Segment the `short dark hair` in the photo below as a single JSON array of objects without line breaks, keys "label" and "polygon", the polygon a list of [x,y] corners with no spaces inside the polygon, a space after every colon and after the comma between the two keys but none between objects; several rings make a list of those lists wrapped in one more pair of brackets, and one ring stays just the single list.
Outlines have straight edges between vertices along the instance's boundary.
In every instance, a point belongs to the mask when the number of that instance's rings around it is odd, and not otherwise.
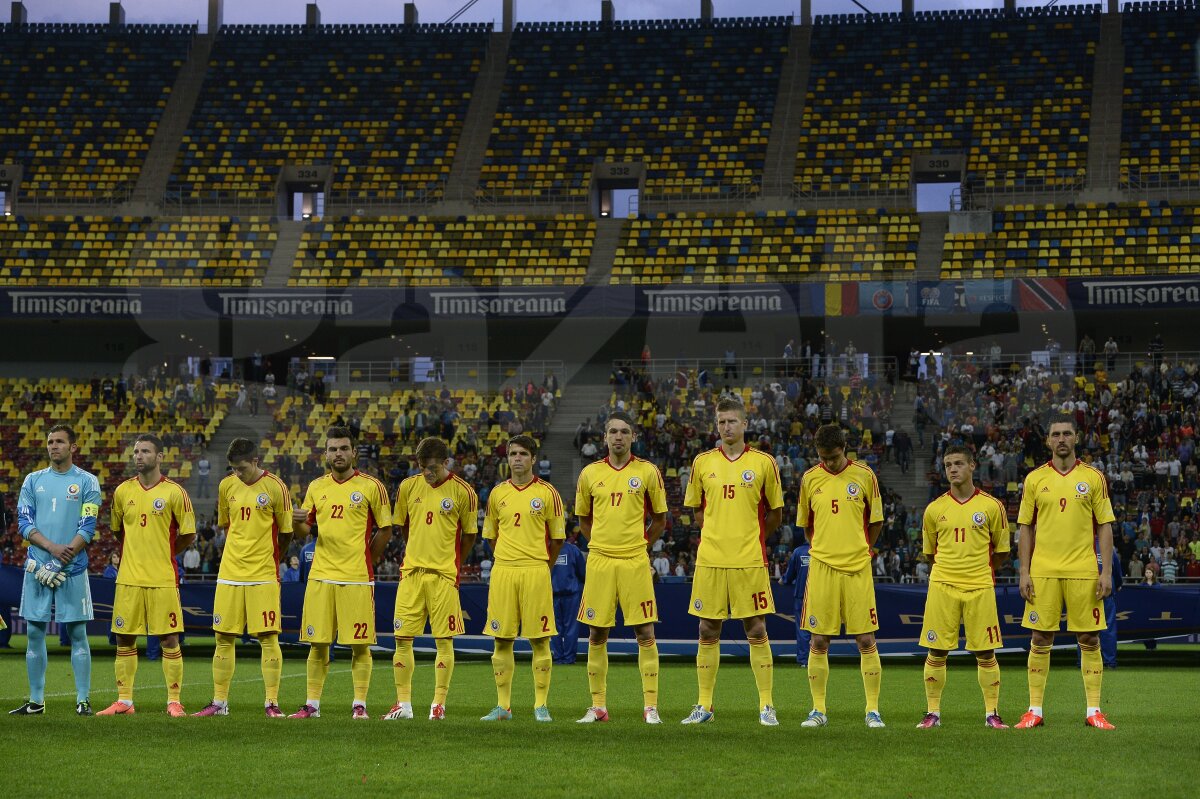
[{"label": "short dark hair", "polygon": [[529,451],[532,457],[538,455],[538,445],[534,438],[528,435],[522,434],[510,438],[507,443],[508,446],[515,444]]},{"label": "short dark hair", "polygon": [[1066,424],[1070,426],[1073,432],[1078,432],[1074,416],[1070,414],[1062,413],[1055,413],[1050,418],[1046,429],[1048,434],[1051,427],[1056,424]]},{"label": "short dark hair", "polygon": [[632,416],[628,412],[618,410],[619,411],[610,412],[606,420],[610,422],[614,420],[623,422],[627,424],[635,434],[638,432],[638,427]]},{"label": "short dark hair", "polygon": [[233,463],[252,460],[259,458],[259,448],[254,442],[249,439],[243,438],[236,438],[230,443],[227,453],[227,459],[229,463]]},{"label": "short dark hair", "polygon": [[50,427],[47,432],[47,438],[52,434],[58,432],[64,432],[67,436],[70,444],[75,444],[77,440],[77,435],[74,429],[70,425],[59,423]]},{"label": "short dark hair", "polygon": [[735,397],[723,397],[718,402],[716,406],[716,412],[718,413],[734,411],[740,413],[744,418],[746,415],[746,409],[744,403],[739,399]]},{"label": "short dark hair", "polygon": [[345,438],[350,440],[353,447],[355,443],[355,439],[349,427],[347,426],[334,425],[328,428],[326,434],[326,441],[333,439],[338,439]]},{"label": "short dark hair", "polygon": [[135,438],[134,443],[146,442],[152,444],[155,448],[156,453],[164,451],[164,443],[162,439],[156,435],[147,433],[144,433],[139,435]]},{"label": "short dark hair", "polygon": [[943,454],[943,461],[947,458],[953,455],[964,455],[970,463],[977,463],[977,459],[975,453],[971,448],[964,445],[956,445],[958,444],[947,447]]},{"label": "short dark hair", "polygon": [[836,424],[827,424],[819,427],[816,432],[814,440],[816,448],[821,450],[846,449],[846,435],[842,428]]},{"label": "short dark hair", "polygon": [[429,460],[436,460],[442,463],[450,458],[449,446],[442,439],[435,437],[426,437],[419,442],[415,451],[415,458],[419,466]]}]

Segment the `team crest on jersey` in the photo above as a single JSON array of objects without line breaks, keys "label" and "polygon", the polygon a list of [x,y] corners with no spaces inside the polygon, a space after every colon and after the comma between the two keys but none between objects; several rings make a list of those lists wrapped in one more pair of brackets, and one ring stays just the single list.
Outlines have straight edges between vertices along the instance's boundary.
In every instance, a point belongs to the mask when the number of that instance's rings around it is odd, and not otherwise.
[{"label": "team crest on jersey", "polygon": [[815,628],[817,625],[817,617],[814,615],[809,615],[808,621],[809,627]]},{"label": "team crest on jersey", "polygon": [[400,630],[403,624],[403,620],[399,619],[395,619],[393,623],[393,627],[395,631]]},{"label": "team crest on jersey", "polygon": [[639,477],[634,476],[629,478],[628,483],[630,490],[637,491],[641,487],[642,483]]},{"label": "team crest on jersey", "polygon": [[752,483],[755,478],[755,471],[747,469],[742,472],[741,477],[743,483]]},{"label": "team crest on jersey", "polygon": [[500,630],[500,625],[498,621],[493,619],[490,623],[490,626],[493,632]]},{"label": "team crest on jersey", "polygon": [[855,483],[849,483],[846,488],[847,496],[853,499],[858,497],[861,490],[859,486]]},{"label": "team crest on jersey", "polygon": [[1029,623],[1037,623],[1039,619],[1039,614],[1035,611],[1031,611],[1029,614]]},{"label": "team crest on jersey", "polygon": [[537,512],[542,510],[544,504],[541,498],[535,497],[530,500],[530,507],[532,511]]},{"label": "team crest on jersey", "polygon": [[932,630],[928,630],[926,636],[927,640],[932,643],[936,641],[938,637],[936,631]]},{"label": "team crest on jersey", "polygon": [[983,525],[985,521],[985,517],[984,513],[980,512],[975,512],[972,517],[972,521],[977,525]]},{"label": "team crest on jersey", "polygon": [[214,625],[219,625],[222,620],[221,614],[213,614],[213,621]]},{"label": "team crest on jersey", "polygon": [[164,499],[160,498],[156,498],[152,503],[153,507],[156,511],[160,511],[164,510],[166,504]]},{"label": "team crest on jersey", "polygon": [[80,485],[72,483],[66,488],[66,500],[78,500],[80,493]]},{"label": "team crest on jersey", "polygon": [[256,501],[259,507],[266,507],[269,502],[269,497],[267,493],[261,493],[256,497]]},{"label": "team crest on jersey", "polygon": [[697,599],[693,601],[693,606],[695,610],[700,611],[703,607],[703,603],[701,599]]},{"label": "team crest on jersey", "polygon": [[587,608],[585,612],[585,616],[589,621],[594,620],[596,614],[593,608]]},{"label": "team crest on jersey", "polygon": [[449,512],[453,510],[454,502],[449,498],[443,498],[440,503],[440,507],[443,512]]},{"label": "team crest on jersey", "polygon": [[1090,490],[1090,486],[1085,482],[1080,481],[1076,484],[1075,488],[1078,495],[1082,496],[1086,496]]},{"label": "team crest on jersey", "polygon": [[313,625],[308,625],[306,628],[306,634],[310,637],[315,636],[315,629]]},{"label": "team crest on jersey", "polygon": [[114,626],[120,629],[124,628],[125,624],[125,620],[120,616],[115,617],[113,622]]},{"label": "team crest on jersey", "polygon": [[360,504],[363,500],[364,496],[361,492],[355,491],[350,494],[349,498],[351,503],[355,505]]}]

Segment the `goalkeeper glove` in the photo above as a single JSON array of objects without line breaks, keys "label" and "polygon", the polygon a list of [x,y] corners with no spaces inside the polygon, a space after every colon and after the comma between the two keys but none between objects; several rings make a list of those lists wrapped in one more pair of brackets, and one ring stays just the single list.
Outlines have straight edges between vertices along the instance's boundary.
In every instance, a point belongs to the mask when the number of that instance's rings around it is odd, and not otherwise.
[{"label": "goalkeeper glove", "polygon": [[51,560],[41,566],[35,574],[35,579],[47,588],[55,589],[61,586],[67,580],[67,575],[63,573],[61,565],[56,560]]}]

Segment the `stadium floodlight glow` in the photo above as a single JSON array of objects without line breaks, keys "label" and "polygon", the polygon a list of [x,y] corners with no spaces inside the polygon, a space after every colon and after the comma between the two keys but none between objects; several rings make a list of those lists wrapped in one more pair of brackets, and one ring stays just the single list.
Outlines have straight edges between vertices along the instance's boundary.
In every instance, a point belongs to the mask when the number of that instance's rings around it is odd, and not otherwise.
[{"label": "stadium floodlight glow", "polygon": [[323,356],[312,355],[308,356],[308,361],[333,361],[337,359],[333,356]]}]

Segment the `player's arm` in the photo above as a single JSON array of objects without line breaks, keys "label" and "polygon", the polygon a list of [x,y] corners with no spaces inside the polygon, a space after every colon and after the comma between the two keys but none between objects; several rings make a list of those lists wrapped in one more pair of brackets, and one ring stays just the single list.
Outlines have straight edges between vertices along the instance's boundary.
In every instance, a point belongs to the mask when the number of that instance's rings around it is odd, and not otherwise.
[{"label": "player's arm", "polygon": [[690,477],[683,502],[684,507],[693,509],[695,524],[698,528],[702,528],[704,515],[703,500],[703,472],[698,468],[699,454],[693,461]]},{"label": "player's arm", "polygon": [[1020,523],[1018,527],[1018,554],[1020,567],[1019,588],[1021,596],[1030,601],[1034,599],[1034,593],[1032,579],[1030,575],[1031,559],[1034,546],[1035,536],[1034,528],[1030,524]]},{"label": "player's arm", "polygon": [[1097,538],[1099,545],[1102,565],[1096,591],[1096,599],[1103,599],[1112,593],[1113,585],[1112,565],[1113,559],[1113,540],[1111,523],[1104,523],[1097,529]]},{"label": "player's arm", "polygon": [[76,534],[58,557],[59,561],[64,565],[68,565],[76,555],[85,549],[95,537],[97,520],[102,499],[98,483],[89,486],[82,499]]},{"label": "player's arm", "polygon": [[392,538],[406,544],[408,537],[408,480],[401,483],[397,490],[396,500],[392,510],[391,518],[392,522],[391,531]]},{"label": "player's arm", "polygon": [[660,471],[654,466],[650,482],[647,488],[647,494],[650,501],[651,522],[645,534],[648,548],[661,538],[665,530],[667,507],[665,487]]},{"label": "player's arm", "polygon": [[315,514],[315,506],[312,500],[312,483],[306,488],[305,496],[300,506],[294,506],[292,514],[293,534],[307,538],[311,531],[312,526],[316,523]]},{"label": "player's arm", "polygon": [[552,566],[557,560],[559,554],[565,542],[565,515],[561,499],[558,493],[553,487],[549,486],[551,496],[549,497],[548,510],[552,513],[547,522],[548,546],[548,566]]},{"label": "player's arm", "polygon": [[293,537],[293,507],[289,489],[276,478],[276,484],[279,495],[276,499],[274,515],[278,531],[277,543],[279,553],[286,553]]},{"label": "player's arm", "polygon": [[373,481],[375,484],[369,504],[376,524],[376,530],[370,541],[370,551],[373,562],[379,562],[392,538],[392,527],[393,523],[391,507],[387,491],[383,484],[378,481]]},{"label": "player's arm", "polygon": [[770,509],[763,517],[763,534],[768,536],[778,528],[782,520],[782,507]]},{"label": "player's arm", "polygon": [[30,484],[30,480],[28,476],[23,483],[19,496],[18,507],[18,523],[20,535],[31,545],[39,547],[48,553],[55,559],[60,559],[67,547],[49,541],[36,527],[36,501],[33,488]]},{"label": "player's arm", "polygon": [[808,482],[802,475],[800,490],[797,502],[797,511],[796,524],[807,542],[811,545],[813,539],[812,530],[813,525],[811,517],[812,511],[810,504]]},{"label": "player's arm", "polygon": [[883,506],[877,477],[870,471],[872,480],[868,511],[868,547],[873,550],[881,534],[883,526]]},{"label": "player's arm", "polygon": [[783,505],[782,484],[779,476],[777,463],[771,454],[764,454],[770,466],[764,473],[763,497],[766,501],[768,508],[763,520],[763,527],[764,535],[769,535],[779,528],[782,521],[782,511]]},{"label": "player's arm", "polygon": [[936,549],[937,537],[936,520],[931,512],[932,504],[926,506],[922,521],[922,553],[928,558],[931,571],[936,559]]},{"label": "player's arm", "polygon": [[123,523],[124,510],[123,507],[124,503],[121,497],[121,490],[119,486],[114,493],[114,498],[110,510],[110,530],[117,541],[123,543],[124,536]]},{"label": "player's arm", "polygon": [[478,497],[473,489],[466,486],[465,490],[468,495],[468,502],[459,502],[460,514],[459,519],[460,535],[458,545],[459,563],[465,563],[473,549],[477,537],[478,527]]},{"label": "player's arm", "polygon": [[593,507],[591,491],[586,468],[579,475],[575,500],[574,512],[580,527],[581,535],[590,543],[593,518]]},{"label": "player's arm", "polygon": [[[194,510],[190,498],[181,485],[174,501],[175,505],[174,513],[178,526],[178,531],[173,550],[173,555],[179,555],[188,549],[196,539],[196,528]],[[119,504],[114,501],[114,505]]]}]

